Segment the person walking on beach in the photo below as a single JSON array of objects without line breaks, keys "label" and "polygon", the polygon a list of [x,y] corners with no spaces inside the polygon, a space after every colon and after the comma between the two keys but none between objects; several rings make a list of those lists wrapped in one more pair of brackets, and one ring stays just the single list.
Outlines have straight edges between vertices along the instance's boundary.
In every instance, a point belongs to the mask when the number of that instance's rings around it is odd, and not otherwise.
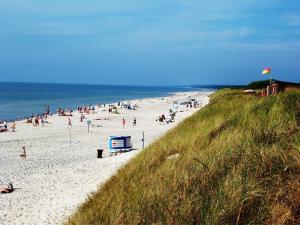
[{"label": "person walking on beach", "polygon": [[46,115],[48,115],[50,114],[50,107],[51,106],[47,105],[46,109],[46,113],[45,111]]},{"label": "person walking on beach", "polygon": [[122,121],[123,129],[124,129],[126,122],[126,121],[123,117]]},{"label": "person walking on beach", "polygon": [[134,116],[133,123],[133,127],[137,126],[136,125],[136,118]]},{"label": "person walking on beach", "polygon": [[68,126],[70,126],[71,128],[72,124],[71,119],[69,117],[68,120]]}]

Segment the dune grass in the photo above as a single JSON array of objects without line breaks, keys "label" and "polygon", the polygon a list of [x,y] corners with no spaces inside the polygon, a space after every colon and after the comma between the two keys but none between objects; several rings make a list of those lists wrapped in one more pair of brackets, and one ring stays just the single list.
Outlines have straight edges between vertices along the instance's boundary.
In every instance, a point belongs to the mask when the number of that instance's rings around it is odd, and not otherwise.
[{"label": "dune grass", "polygon": [[87,200],[68,221],[67,225],[110,224],[244,224],[300,224],[300,93],[292,92],[264,98],[244,95],[238,90],[221,90],[212,95],[210,104],[181,123],[134,158]]}]

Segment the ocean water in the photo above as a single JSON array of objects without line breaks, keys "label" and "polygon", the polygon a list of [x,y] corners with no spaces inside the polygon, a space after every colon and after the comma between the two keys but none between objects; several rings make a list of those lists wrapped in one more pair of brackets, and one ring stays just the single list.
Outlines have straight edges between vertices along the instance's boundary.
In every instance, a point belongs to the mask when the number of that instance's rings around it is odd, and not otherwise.
[{"label": "ocean water", "polygon": [[58,107],[66,109],[72,108],[73,109],[79,106],[92,104],[92,105],[122,101],[122,100],[137,99],[153,97],[166,96],[176,92],[207,90],[213,90],[217,87],[212,86],[178,87],[155,87],[133,86],[122,86],[100,85],[88,85],[66,84],[52,84],[30,83],[20,83],[0,82],[0,120],[14,120],[19,117],[21,119],[32,114],[39,114],[44,112],[44,105],[50,105],[50,110],[53,114]]}]

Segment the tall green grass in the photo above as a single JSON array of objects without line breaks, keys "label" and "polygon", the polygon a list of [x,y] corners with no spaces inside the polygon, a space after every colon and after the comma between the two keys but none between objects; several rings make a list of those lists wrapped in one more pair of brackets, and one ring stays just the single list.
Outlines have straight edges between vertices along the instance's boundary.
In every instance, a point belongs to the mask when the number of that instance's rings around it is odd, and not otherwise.
[{"label": "tall green grass", "polygon": [[[300,224],[300,216],[300,93],[286,93],[275,96],[263,98],[245,95],[237,90],[221,90],[212,95],[210,104],[187,119],[150,146],[132,160],[107,182],[82,205],[66,224],[70,225],[107,224],[240,224]],[[168,157],[174,155],[178,157]]]}]

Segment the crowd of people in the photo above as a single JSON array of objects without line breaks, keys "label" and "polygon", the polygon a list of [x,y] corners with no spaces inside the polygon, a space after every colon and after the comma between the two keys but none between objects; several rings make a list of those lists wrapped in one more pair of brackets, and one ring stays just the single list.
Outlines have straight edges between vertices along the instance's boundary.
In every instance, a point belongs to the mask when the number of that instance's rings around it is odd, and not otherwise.
[{"label": "crowd of people", "polygon": [[[52,114],[50,114],[50,106],[45,104],[44,109],[44,113],[40,114],[35,114],[37,115],[32,114],[28,117],[24,117],[26,123],[31,124],[36,127],[42,126],[43,128],[46,123],[49,123],[47,119],[47,117]],[[77,109],[80,114],[80,122],[83,122],[86,118],[85,114],[95,113],[95,107],[91,105],[87,106],[78,106]],[[109,104],[108,107],[108,112],[110,113],[119,114],[118,109],[119,108],[131,109],[133,108],[129,107],[128,108],[129,104],[125,104],[122,102],[118,102],[117,105]],[[16,125],[15,121],[10,121],[11,124],[9,128],[8,126],[8,122],[5,120],[1,121],[0,122],[0,132],[12,131],[13,133],[16,129]],[[60,116],[72,116],[73,110],[71,109],[67,109],[65,110],[61,108],[57,108],[57,114]],[[137,120],[134,116],[132,124],[134,128],[137,124]],[[122,122],[122,127],[124,128],[126,124],[126,121],[123,117]],[[105,108],[106,104],[98,104],[98,108]],[[165,119],[164,115],[161,115],[163,116],[159,118],[159,121],[164,121]],[[134,108],[138,108],[138,106],[134,104]],[[68,124],[70,125],[70,118]]]},{"label": "crowd of people", "polygon": [[73,110],[71,109],[67,110],[61,109],[63,108],[58,108],[57,111],[58,115],[61,116],[72,116]]},{"label": "crowd of people", "polygon": [[[42,126],[43,127],[45,123],[49,123],[47,119],[48,115],[50,115],[50,106],[45,104],[44,109],[44,113],[35,115],[33,113],[30,117],[26,117],[26,123],[29,123],[36,127]],[[133,107],[129,102],[125,104],[122,102],[118,102],[117,105],[111,104],[108,105],[108,113],[119,114],[118,108],[123,108],[131,110],[139,107],[135,104]],[[95,113],[95,107],[91,105],[87,106],[77,106],[77,110],[80,114],[80,122],[83,122],[86,118],[85,114],[88,115],[91,113]],[[9,129],[7,121],[0,121],[0,132],[5,132],[11,130],[13,133],[16,129],[16,123],[13,121],[11,121],[11,125]],[[175,118],[175,112],[170,111],[170,115],[165,116],[165,114],[161,114],[156,121],[163,122],[169,123],[167,122],[173,122]],[[73,116],[73,109],[67,109],[57,108],[57,114],[60,116]],[[185,107],[196,107],[200,104],[196,101],[190,101]],[[107,104],[97,104],[98,108],[105,108]],[[134,128],[136,125],[136,118],[134,116],[132,124]],[[124,128],[126,124],[126,121],[123,117],[122,122],[122,127]],[[101,111],[107,111],[105,109]]]},{"label": "crowd of people", "polygon": [[43,114],[31,115],[31,117],[28,117],[26,121],[26,123],[32,124],[33,126],[38,127],[41,125],[43,128],[46,123],[49,123],[47,119],[48,115],[49,114],[45,113]]},{"label": "crowd of people", "polygon": [[[45,109],[44,113],[34,115],[32,112],[31,116],[25,116],[24,118],[26,123],[32,124],[32,125],[37,127],[41,125],[42,126],[46,125],[44,124],[49,122],[47,120],[48,115],[50,115],[50,107],[49,105],[45,105],[44,107]],[[10,126],[8,126],[8,124],[7,120],[2,120],[4,121],[0,121],[0,132],[5,132],[10,131],[15,132],[16,130],[16,124],[14,120],[10,120]],[[16,120],[21,120],[21,119],[18,115],[18,119]]]},{"label": "crowd of people", "polygon": [[[78,106],[77,108],[78,112],[83,113],[88,113],[86,114],[94,113],[95,111],[95,107],[91,105],[87,106]],[[98,106],[99,108],[99,105]]]},{"label": "crowd of people", "polygon": [[174,112],[174,111],[170,109],[169,111],[169,115],[165,116],[165,114],[161,114],[156,121],[160,122],[161,123],[165,123],[163,122],[167,123],[174,122],[175,120],[176,112]]}]

